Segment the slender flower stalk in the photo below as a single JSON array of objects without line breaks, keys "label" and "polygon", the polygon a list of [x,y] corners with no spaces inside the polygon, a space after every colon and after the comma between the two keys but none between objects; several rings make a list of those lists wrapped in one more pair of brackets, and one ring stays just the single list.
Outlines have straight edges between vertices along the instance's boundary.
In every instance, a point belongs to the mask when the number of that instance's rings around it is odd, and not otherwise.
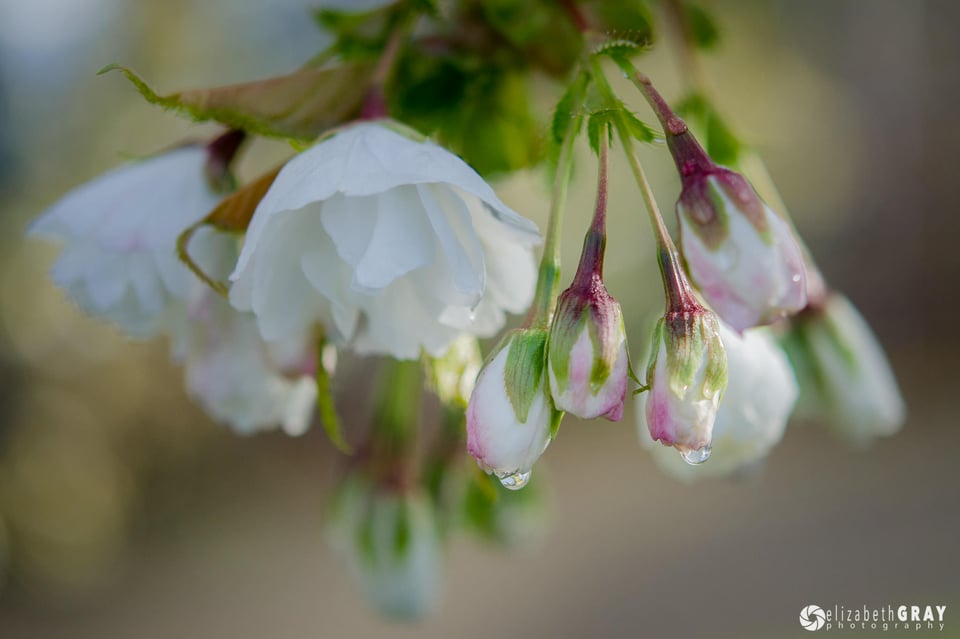
[{"label": "slender flower stalk", "polygon": [[359,116],[360,120],[373,120],[385,118],[389,116],[386,97],[386,85],[395,66],[401,50],[409,34],[409,30],[412,25],[411,20],[405,20],[393,29],[371,77],[368,90]]},{"label": "slender flower stalk", "polygon": [[[658,248],[658,261],[664,284],[668,309],[681,310],[700,306],[695,297],[688,281],[680,266],[680,261],[677,250],[668,232],[651,186],[634,147],[633,138],[619,117],[615,122],[619,138],[630,167],[641,193]],[[598,58],[594,59],[594,75],[598,86],[609,101],[615,100],[613,92],[607,81]]]},{"label": "slender flower stalk", "polygon": [[547,352],[547,363],[551,394],[557,408],[586,419],[602,416],[614,421],[621,420],[628,379],[628,360],[625,330],[620,305],[608,292],[602,278],[606,236],[609,129],[604,126],[599,137],[598,160],[598,190],[594,216],[585,237],[580,261],[571,286],[559,296],[556,313],[551,324]]},{"label": "slender flower stalk", "polygon": [[383,363],[379,385],[380,389],[374,411],[370,453],[374,471],[379,477],[379,481],[404,486],[411,484],[416,470],[414,464],[420,421],[420,396],[423,383],[420,363],[414,360],[403,361],[386,358]]},{"label": "slender flower stalk", "polygon": [[571,121],[560,147],[550,203],[548,222],[538,276],[538,281],[533,304],[524,325],[533,328],[547,328],[556,305],[558,284],[561,269],[560,240],[562,236],[563,216],[573,163],[573,148],[580,126],[581,116],[577,116]]}]

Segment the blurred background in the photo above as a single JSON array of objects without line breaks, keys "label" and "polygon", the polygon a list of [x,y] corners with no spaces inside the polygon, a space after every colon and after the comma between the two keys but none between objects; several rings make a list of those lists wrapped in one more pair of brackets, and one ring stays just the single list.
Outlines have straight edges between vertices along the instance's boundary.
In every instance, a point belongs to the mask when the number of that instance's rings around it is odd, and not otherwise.
[{"label": "blurred background", "polygon": [[[22,238],[26,223],[66,191],[122,161],[216,129],[189,124],[150,106],[119,76],[94,77],[107,62],[127,63],[162,91],[253,79],[294,69],[324,45],[301,0],[0,0],[0,638],[395,636],[456,637],[702,636],[760,638],[804,636],[797,615],[805,605],[947,604],[946,636],[960,637],[960,487],[957,390],[960,239],[956,103],[960,100],[960,4],[952,0],[716,0],[711,5],[724,33],[719,51],[705,62],[710,83],[725,116],[761,153],[828,278],[857,304],[888,351],[911,412],[904,431],[865,450],[852,450],[814,424],[793,424],[761,472],[741,480],[685,485],[660,473],[638,443],[632,414],[621,423],[567,421],[536,472],[550,503],[541,538],[509,553],[461,535],[448,548],[444,602],[438,614],[418,625],[389,624],[373,616],[323,539],[322,511],[340,462],[320,429],[294,440],[278,433],[241,438],[209,421],[187,398],[164,343],[134,343],[75,309],[45,276],[57,250]],[[624,307],[637,360],[649,321],[662,302],[650,236],[628,168],[613,154],[608,286]],[[593,164],[583,162],[572,191],[564,248],[568,265],[576,259],[593,200]],[[532,172],[497,185],[507,202],[544,226],[548,197],[542,175]],[[366,419],[362,363],[346,361],[337,395],[348,421]],[[670,211],[679,187],[667,153],[652,147],[643,152],[663,209]],[[663,44],[641,61],[669,98],[680,94],[676,55]],[[256,142],[239,169],[248,178],[289,152],[279,143]],[[652,122],[629,86],[618,88]],[[543,82],[544,106],[557,89]]]}]

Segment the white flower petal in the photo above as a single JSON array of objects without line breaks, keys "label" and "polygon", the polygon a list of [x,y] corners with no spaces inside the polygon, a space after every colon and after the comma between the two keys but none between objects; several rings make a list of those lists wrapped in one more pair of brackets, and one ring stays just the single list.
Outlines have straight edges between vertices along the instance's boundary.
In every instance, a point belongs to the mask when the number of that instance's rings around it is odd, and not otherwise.
[{"label": "white flower petal", "polygon": [[[489,336],[503,326],[505,310],[517,312],[530,302],[535,278],[531,248],[539,239],[534,226],[505,207],[476,173],[455,156],[433,144],[411,140],[378,123],[360,123],[347,128],[294,158],[283,168],[257,208],[248,229],[241,254],[232,275],[231,301],[237,308],[254,310],[263,336],[271,341],[319,322],[332,340],[361,352],[388,354],[401,358],[417,358],[422,351],[440,355],[460,332]],[[487,287],[488,269],[497,274],[496,287]],[[476,310],[480,321],[472,322]]]},{"label": "white flower petal", "polygon": [[384,288],[396,279],[411,271],[432,264],[435,258],[435,249],[429,223],[423,212],[421,201],[414,187],[398,187],[379,195],[377,223],[367,248],[353,275],[353,288],[362,292],[372,292]]},{"label": "white flower petal", "polygon": [[54,281],[65,288],[82,309],[115,323],[138,338],[151,335],[161,326],[168,307],[181,303],[185,296],[190,272],[176,260],[175,241],[183,230],[207,214],[220,198],[210,190],[203,175],[207,154],[202,146],[188,146],[119,167],[70,192],[31,225],[29,234],[63,242],[64,250],[51,272]]}]

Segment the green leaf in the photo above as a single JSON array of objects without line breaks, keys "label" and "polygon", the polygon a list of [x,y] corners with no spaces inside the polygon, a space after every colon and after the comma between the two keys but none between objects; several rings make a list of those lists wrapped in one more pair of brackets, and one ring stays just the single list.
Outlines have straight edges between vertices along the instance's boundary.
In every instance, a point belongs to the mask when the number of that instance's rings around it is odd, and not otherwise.
[{"label": "green leaf", "polygon": [[425,74],[414,84],[405,86],[398,80],[394,85],[399,107],[395,112],[398,117],[420,130],[431,133],[443,144],[456,153],[481,174],[486,176],[511,172],[536,164],[543,156],[542,126],[532,114],[526,74],[516,71],[507,71],[492,67],[471,69],[467,60],[448,61],[437,64],[422,63]]},{"label": "green leaf", "polygon": [[699,48],[705,50],[711,49],[715,47],[719,41],[720,37],[720,33],[713,18],[710,14],[703,6],[693,3],[688,3],[685,8],[685,12],[690,31],[690,35],[695,45]]},{"label": "green leaf", "polygon": [[395,18],[402,7],[396,1],[365,11],[353,11],[341,9],[325,8],[318,9],[313,12],[314,18],[320,28],[334,35],[334,43],[329,48],[345,60],[376,59],[382,52]]},{"label": "green leaf", "polygon": [[565,76],[577,62],[583,45],[583,36],[559,1],[553,0],[473,0],[470,4],[486,20],[487,24],[519,53],[519,59],[552,75]]},{"label": "green leaf", "polygon": [[590,75],[584,71],[580,71],[568,87],[557,103],[551,125],[552,138],[556,144],[562,144],[568,129],[578,116],[582,114],[588,86],[590,81]]},{"label": "green leaf", "polygon": [[616,120],[619,115],[619,109],[601,109],[590,114],[587,125],[588,140],[590,147],[595,153],[599,154],[600,140],[600,136],[605,134],[608,138],[608,142],[612,140],[613,130]]},{"label": "green leaf", "polygon": [[526,329],[515,332],[510,341],[505,370],[505,387],[519,423],[526,423],[530,407],[537,396],[546,393],[544,384],[545,352],[547,331],[538,329]]},{"label": "green leaf", "polygon": [[637,46],[643,47],[654,41],[653,21],[645,3],[640,0],[584,0],[578,4],[591,24],[598,30],[608,34],[612,40],[618,40],[622,42],[630,42]]},{"label": "green leaf", "polygon": [[642,142],[652,142],[656,139],[656,135],[653,129],[641,120],[632,112],[624,108],[621,115],[628,132],[633,135],[636,139]]},{"label": "green leaf", "polygon": [[188,90],[161,96],[131,69],[117,65],[107,65],[98,74],[119,70],[130,80],[147,101],[196,121],[214,120],[227,126],[266,136],[300,139],[311,139],[326,130],[353,118],[361,108],[373,66],[365,63],[346,63],[338,66],[303,70],[263,80],[206,89]]}]

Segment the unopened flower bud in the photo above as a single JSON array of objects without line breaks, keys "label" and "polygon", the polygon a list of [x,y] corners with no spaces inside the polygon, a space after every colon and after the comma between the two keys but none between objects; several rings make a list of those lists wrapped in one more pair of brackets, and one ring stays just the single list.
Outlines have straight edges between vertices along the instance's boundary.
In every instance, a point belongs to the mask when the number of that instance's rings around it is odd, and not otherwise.
[{"label": "unopened flower bud", "polygon": [[806,279],[801,250],[789,223],[764,203],[742,175],[719,166],[711,159],[694,137],[683,120],[678,118],[644,75],[636,80],[664,127],[667,142],[681,176],[682,190],[677,206],[681,235],[681,249],[692,281],[720,318],[739,332],[757,325],[769,324],[786,315],[797,312],[807,306]]},{"label": "unopened flower bud", "polygon": [[659,321],[654,332],[651,356],[647,372],[647,386],[644,410],[651,437],[665,445],[675,447],[687,462],[697,464],[706,461],[711,452],[713,428],[720,398],[727,384],[727,360],[718,330],[718,323],[714,315],[701,307],[689,307],[682,310],[671,310]]},{"label": "unopened flower bud", "polygon": [[619,421],[622,417],[628,378],[628,360],[625,329],[620,305],[607,291],[601,279],[596,278],[593,287],[572,286],[561,294],[550,330],[547,359],[551,392],[556,408],[585,419],[603,416],[613,421]]},{"label": "unopened flower bud", "polygon": [[542,329],[521,329],[508,333],[481,372],[469,401],[466,415],[467,449],[483,470],[496,474],[505,487],[517,489],[527,484],[533,465],[551,441],[553,424],[558,421],[559,414],[554,409],[546,387],[545,358],[547,331]]},{"label": "unopened flower bud", "polygon": [[684,463],[674,454],[643,436],[640,440],[650,448],[656,462],[664,471],[683,480],[691,480],[734,475],[757,465],[781,440],[798,394],[798,389],[793,372],[785,355],[767,328],[752,329],[740,335],[720,322],[719,327],[728,362],[729,380],[718,410],[713,430],[712,452],[709,465],[693,466]]},{"label": "unopened flower bud", "polygon": [[339,488],[333,502],[328,523],[328,538],[335,550],[345,559],[364,593],[380,613],[394,618],[415,619],[427,614],[435,607],[441,591],[442,569],[442,550],[432,505],[426,495],[415,489],[378,485],[365,476],[350,476]]},{"label": "unopened flower bud", "polygon": [[684,178],[684,186],[677,208],[681,232],[681,248],[692,280],[707,301],[720,317],[738,331],[769,323],[803,308],[806,304],[805,277],[801,252],[789,225],[761,200],[742,176],[726,169],[715,167],[709,171],[697,171]]},{"label": "unopened flower bud", "polygon": [[893,372],[880,345],[867,323],[847,298],[837,292],[830,292],[822,306],[812,306],[792,319],[782,343],[794,367],[801,388],[797,414],[824,422],[840,435],[856,444],[865,444],[875,437],[893,435],[903,426],[906,408]]}]

